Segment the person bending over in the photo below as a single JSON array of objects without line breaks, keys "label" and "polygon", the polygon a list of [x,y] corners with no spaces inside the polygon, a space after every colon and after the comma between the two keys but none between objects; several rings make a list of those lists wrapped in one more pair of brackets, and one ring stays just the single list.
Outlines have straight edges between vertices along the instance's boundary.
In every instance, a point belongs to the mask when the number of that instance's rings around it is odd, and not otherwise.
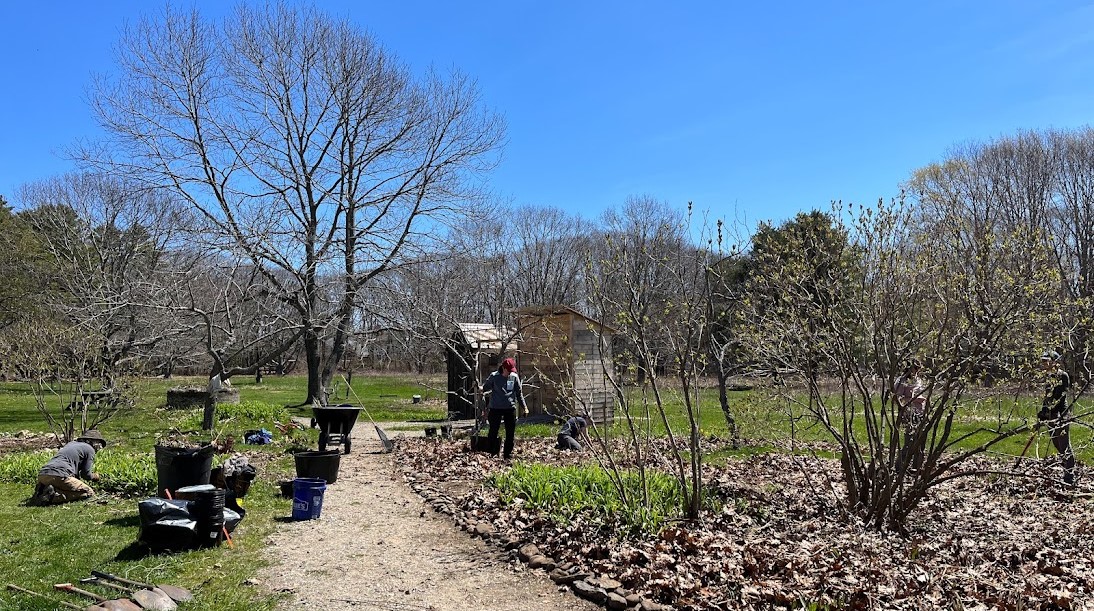
[{"label": "person bending over", "polygon": [[50,505],[85,499],[94,495],[94,490],[82,480],[91,481],[98,481],[99,477],[93,470],[96,453],[108,444],[98,430],[89,430],[75,440],[62,447],[55,456],[44,465],[38,474],[38,484],[30,503],[40,505]]},{"label": "person bending over", "polygon": [[558,434],[556,448],[562,450],[573,450],[580,451],[584,449],[581,441],[587,441],[587,430],[589,423],[586,417],[579,416],[575,416],[568,419],[563,425]]}]

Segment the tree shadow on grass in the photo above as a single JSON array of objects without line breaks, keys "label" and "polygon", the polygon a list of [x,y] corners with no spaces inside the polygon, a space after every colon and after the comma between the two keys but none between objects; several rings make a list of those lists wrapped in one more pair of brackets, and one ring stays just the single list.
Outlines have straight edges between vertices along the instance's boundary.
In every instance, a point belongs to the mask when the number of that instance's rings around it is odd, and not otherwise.
[{"label": "tree shadow on grass", "polygon": [[103,522],[104,525],[120,527],[134,527],[140,525],[140,519],[138,515],[128,515],[128,516],[112,518]]},{"label": "tree shadow on grass", "polygon": [[118,552],[113,561],[135,561],[143,559],[154,554],[153,550],[146,544],[139,541],[134,541]]}]

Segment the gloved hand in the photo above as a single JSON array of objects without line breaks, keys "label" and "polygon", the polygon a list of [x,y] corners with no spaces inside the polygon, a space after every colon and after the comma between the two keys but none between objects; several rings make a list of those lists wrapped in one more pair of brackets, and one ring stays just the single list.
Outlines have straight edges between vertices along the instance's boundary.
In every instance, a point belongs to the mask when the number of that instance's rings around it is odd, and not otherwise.
[{"label": "gloved hand", "polygon": [[89,479],[93,482],[98,482],[100,479],[100,475],[97,473],[91,473]]}]

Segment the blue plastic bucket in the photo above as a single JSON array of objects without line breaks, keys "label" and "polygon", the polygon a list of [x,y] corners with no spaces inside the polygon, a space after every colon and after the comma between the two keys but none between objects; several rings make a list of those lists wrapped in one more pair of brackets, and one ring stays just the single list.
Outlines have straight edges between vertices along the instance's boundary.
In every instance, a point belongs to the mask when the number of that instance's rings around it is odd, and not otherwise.
[{"label": "blue plastic bucket", "polygon": [[293,482],[293,497],[292,520],[308,520],[320,518],[323,498],[326,487],[326,481],[318,478],[295,478]]}]

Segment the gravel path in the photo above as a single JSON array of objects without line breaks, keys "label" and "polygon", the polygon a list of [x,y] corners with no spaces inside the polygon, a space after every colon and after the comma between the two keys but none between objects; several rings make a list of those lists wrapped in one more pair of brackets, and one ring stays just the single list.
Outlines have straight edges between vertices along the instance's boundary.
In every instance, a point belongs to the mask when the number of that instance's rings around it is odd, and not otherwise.
[{"label": "gravel path", "polygon": [[272,563],[258,579],[271,591],[291,593],[291,599],[279,609],[416,611],[420,610],[457,611],[524,611],[591,610],[600,608],[558,588],[542,571],[531,571],[520,562],[512,562],[501,550],[458,530],[449,517],[436,513],[405,484],[390,455],[379,454],[380,444],[372,426],[361,422],[354,430],[354,453],[342,456],[338,480],[326,491],[320,520],[286,523],[271,537],[267,553]]}]

